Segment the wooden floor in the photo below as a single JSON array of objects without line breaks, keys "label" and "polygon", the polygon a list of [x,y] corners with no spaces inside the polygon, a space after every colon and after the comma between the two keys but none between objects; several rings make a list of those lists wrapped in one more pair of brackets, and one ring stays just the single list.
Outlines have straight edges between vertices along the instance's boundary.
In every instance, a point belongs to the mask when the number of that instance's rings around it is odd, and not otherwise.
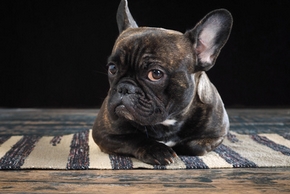
[{"label": "wooden floor", "polygon": [[[271,193],[290,193],[290,168],[250,168],[246,169],[215,169],[193,170],[82,170],[78,171],[66,170],[30,170],[0,171],[0,193]],[[51,135],[63,135],[91,128],[98,110],[86,109],[63,109],[59,110],[55,109],[0,109],[0,135],[23,135],[28,134]],[[248,134],[257,133],[281,133],[290,132],[290,109],[258,110],[240,109],[228,109],[231,123],[231,130],[241,133]]]}]

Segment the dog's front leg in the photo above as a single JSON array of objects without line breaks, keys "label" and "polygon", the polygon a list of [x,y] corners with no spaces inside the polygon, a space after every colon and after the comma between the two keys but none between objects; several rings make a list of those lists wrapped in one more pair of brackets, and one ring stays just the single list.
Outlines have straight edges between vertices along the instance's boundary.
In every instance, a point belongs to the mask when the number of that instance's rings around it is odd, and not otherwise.
[{"label": "dog's front leg", "polygon": [[102,151],[111,154],[117,154],[133,156],[143,162],[151,164],[159,164],[166,165],[172,163],[174,157],[177,157],[176,153],[169,147],[165,145],[154,140],[148,138],[142,134],[134,133],[130,134],[102,134],[95,136],[98,137],[103,136],[100,138],[94,138],[96,142],[99,146]]},{"label": "dog's front leg", "polygon": [[172,148],[180,155],[187,155],[198,156],[202,156],[213,150],[223,142],[224,137],[219,137],[215,138],[204,138],[196,140],[191,140],[178,144]]}]

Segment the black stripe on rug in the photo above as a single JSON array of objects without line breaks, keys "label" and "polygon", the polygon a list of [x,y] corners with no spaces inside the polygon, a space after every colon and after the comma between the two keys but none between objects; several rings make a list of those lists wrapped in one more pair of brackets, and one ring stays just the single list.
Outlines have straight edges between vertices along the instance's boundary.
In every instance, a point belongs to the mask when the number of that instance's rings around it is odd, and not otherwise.
[{"label": "black stripe on rug", "polygon": [[215,152],[219,154],[219,156],[226,160],[229,164],[232,164],[234,168],[240,168],[245,167],[250,168],[254,168],[258,167],[255,163],[243,157],[242,156],[225,145],[221,144],[221,145],[217,147],[214,151]]},{"label": "black stripe on rug", "polygon": [[276,151],[280,152],[285,155],[290,156],[290,148],[287,147],[276,143],[263,136],[256,135],[252,135],[251,137],[252,139],[260,144],[264,145]]},{"label": "black stripe on rug", "polygon": [[111,155],[110,153],[109,157],[111,162],[112,169],[116,170],[133,169],[133,163],[130,157],[115,155]]},{"label": "black stripe on rug", "polygon": [[237,139],[236,135],[232,134],[233,133],[228,132],[227,137],[228,140],[233,143],[239,142],[238,137]]},{"label": "black stripe on rug", "polygon": [[89,167],[89,147],[88,142],[89,130],[88,130],[74,134],[70,147],[71,147],[68,159],[67,168],[68,169],[77,169],[75,170],[82,169],[88,169]]},{"label": "black stripe on rug", "polygon": [[153,165],[153,169],[158,170],[166,170],[167,169],[165,165]]},{"label": "black stripe on rug", "polygon": [[11,136],[0,136],[0,145],[7,141]]},{"label": "black stripe on rug", "polygon": [[285,139],[290,140],[290,133],[286,133],[282,135]]},{"label": "black stripe on rug", "polygon": [[41,137],[39,136],[34,136],[36,135],[32,136],[25,136],[18,141],[0,160],[0,169],[20,169],[20,168],[24,163],[24,162],[27,157],[33,150],[35,146],[36,142],[38,142]]},{"label": "black stripe on rug", "polygon": [[195,156],[179,156],[182,161],[183,161],[186,166],[186,169],[207,169],[209,168],[199,157]]},{"label": "black stripe on rug", "polygon": [[63,136],[55,136],[51,139],[50,144],[52,144],[53,146],[57,146],[55,145],[60,144],[62,137]]}]

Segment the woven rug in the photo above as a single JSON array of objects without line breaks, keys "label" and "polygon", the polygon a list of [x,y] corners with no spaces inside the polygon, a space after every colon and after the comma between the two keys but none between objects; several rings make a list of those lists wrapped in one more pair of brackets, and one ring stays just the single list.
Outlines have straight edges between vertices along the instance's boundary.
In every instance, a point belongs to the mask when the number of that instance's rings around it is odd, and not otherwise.
[{"label": "woven rug", "polygon": [[178,156],[173,164],[166,166],[145,164],[134,158],[114,155],[109,155],[102,152],[94,142],[92,138],[92,130],[88,130],[69,135],[57,136],[0,136],[0,169],[93,169],[184,169],[196,169],[219,168],[245,168],[268,167],[290,167],[290,140],[289,133],[284,135],[272,134],[243,135],[233,132],[229,133],[223,144],[213,151],[202,157],[184,156]]}]

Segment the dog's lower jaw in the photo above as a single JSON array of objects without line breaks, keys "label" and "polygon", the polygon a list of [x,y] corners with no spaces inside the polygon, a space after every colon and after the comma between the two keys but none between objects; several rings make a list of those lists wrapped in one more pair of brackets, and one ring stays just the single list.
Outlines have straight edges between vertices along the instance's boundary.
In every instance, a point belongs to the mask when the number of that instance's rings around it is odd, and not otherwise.
[{"label": "dog's lower jaw", "polygon": [[124,119],[131,121],[135,120],[134,119],[134,117],[128,110],[124,105],[120,105],[115,108],[115,112],[118,117],[124,117]]}]

